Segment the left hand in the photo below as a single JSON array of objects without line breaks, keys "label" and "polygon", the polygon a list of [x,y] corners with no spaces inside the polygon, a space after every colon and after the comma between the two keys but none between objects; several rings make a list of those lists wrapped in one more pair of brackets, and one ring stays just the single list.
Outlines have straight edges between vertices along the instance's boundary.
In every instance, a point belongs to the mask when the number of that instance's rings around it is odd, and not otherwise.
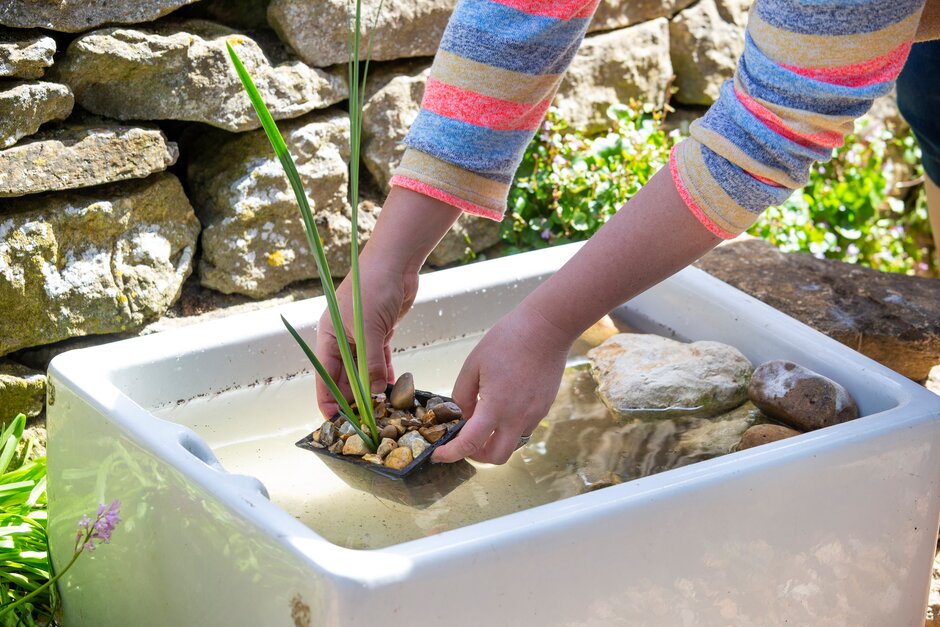
[{"label": "left hand", "polygon": [[477,461],[498,464],[505,463],[516,449],[521,436],[529,436],[550,408],[557,394],[572,341],[536,311],[528,311],[522,304],[499,321],[483,338],[467,359],[459,375],[452,396],[469,420],[455,439],[434,451],[432,460],[436,462],[453,462],[469,457]]}]

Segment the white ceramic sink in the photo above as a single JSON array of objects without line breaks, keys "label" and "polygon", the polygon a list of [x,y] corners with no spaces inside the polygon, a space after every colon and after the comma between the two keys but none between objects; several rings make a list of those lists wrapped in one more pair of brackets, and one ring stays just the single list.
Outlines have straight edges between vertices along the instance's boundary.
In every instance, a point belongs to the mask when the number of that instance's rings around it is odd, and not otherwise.
[{"label": "white ceramic sink", "polygon": [[[379,549],[354,551],[328,539],[330,523],[344,530],[375,497],[355,490],[325,471],[319,458],[292,445],[317,423],[309,367],[278,319],[282,312],[309,338],[326,303],[318,299],[61,355],[51,363],[48,420],[50,538],[57,567],[70,557],[76,521],[99,503],[121,498],[124,520],[109,545],[80,560],[61,582],[67,625],[204,626],[437,625],[762,625],[899,627],[922,625],[940,514],[940,397],[698,270],[689,268],[614,312],[636,328],[688,340],[711,339],[735,345],[756,364],[776,357],[795,361],[844,384],[859,402],[863,419],[578,496],[501,515],[501,490],[514,467],[478,468],[472,482],[483,511],[467,526],[450,525],[448,531],[423,527],[419,510],[388,510],[387,520],[376,520],[374,510],[361,533],[374,535]],[[446,392],[474,340],[578,249],[575,244],[425,275],[416,305],[396,336],[401,368],[413,370],[420,387]],[[412,519],[416,539],[399,543],[368,525],[405,524]]]}]

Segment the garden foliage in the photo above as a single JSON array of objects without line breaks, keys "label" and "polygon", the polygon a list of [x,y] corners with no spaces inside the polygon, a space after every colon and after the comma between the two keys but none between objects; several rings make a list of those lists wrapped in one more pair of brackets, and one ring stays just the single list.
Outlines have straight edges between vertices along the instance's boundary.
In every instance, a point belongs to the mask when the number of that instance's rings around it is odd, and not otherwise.
[{"label": "garden foliage", "polygon": [[[802,251],[888,271],[927,274],[931,272],[930,234],[922,185],[918,185],[920,152],[909,130],[898,135],[890,125],[875,133],[863,134],[867,121],[862,121],[829,163],[818,165],[810,174],[809,183],[781,206],[768,209],[749,232],[787,251]],[[509,215],[503,224],[503,239],[513,252],[588,239],[667,162],[671,147],[682,138],[678,131],[666,132],[663,111],[634,102],[609,108],[610,127],[600,134],[588,135],[570,127],[553,109],[527,150],[509,199]],[[897,172],[912,173],[909,181],[897,180]]]},{"label": "garden foliage", "polygon": [[[26,417],[20,414],[0,433],[0,609],[39,589],[50,580],[51,570],[47,546],[46,477],[46,457],[31,459],[34,443],[30,437],[23,437]],[[57,601],[54,587],[47,587],[31,599],[0,619],[2,627],[18,625],[32,626],[45,624],[53,614]]]}]

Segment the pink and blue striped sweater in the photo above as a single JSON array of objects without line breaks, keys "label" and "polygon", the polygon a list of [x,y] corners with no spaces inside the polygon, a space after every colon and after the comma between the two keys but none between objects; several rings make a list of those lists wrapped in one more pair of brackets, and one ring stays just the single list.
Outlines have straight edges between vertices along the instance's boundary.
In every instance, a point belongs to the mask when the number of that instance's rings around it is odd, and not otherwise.
[{"label": "pink and blue striped sweater", "polygon": [[[925,0],[756,0],[750,14],[744,50],[734,78],[722,87],[720,97],[703,118],[691,124],[690,137],[676,146],[670,158],[671,177],[688,208],[711,232],[728,239],[746,230],[766,207],[782,203],[794,190],[804,185],[813,162],[827,160],[876,97],[890,92],[918,31]],[[473,214],[501,220],[512,178],[585,34],[599,0],[460,0],[447,28],[432,67],[421,110],[406,139],[406,152],[390,183],[406,188],[444,201]]]}]

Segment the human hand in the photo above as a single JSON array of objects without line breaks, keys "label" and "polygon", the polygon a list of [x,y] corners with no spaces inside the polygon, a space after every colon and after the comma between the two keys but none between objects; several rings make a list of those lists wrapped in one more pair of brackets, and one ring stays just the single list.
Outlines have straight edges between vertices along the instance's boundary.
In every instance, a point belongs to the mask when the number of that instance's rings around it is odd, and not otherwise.
[{"label": "human hand", "polygon": [[468,357],[458,377],[453,394],[454,399],[469,419],[455,439],[435,450],[432,459],[436,462],[453,462],[469,457],[477,461],[498,464],[505,463],[516,449],[521,436],[529,436],[548,411],[556,397],[572,340],[537,312],[527,308],[523,304],[499,321],[484,337]]},{"label": "human hand", "polygon": [[[371,393],[380,393],[385,391],[387,383],[394,382],[394,374],[391,363],[390,342],[397,324],[412,306],[418,288],[418,272],[398,269],[375,262],[364,251],[360,264],[360,277],[363,306],[363,322],[367,349],[366,353]],[[352,396],[349,379],[344,368],[329,311],[325,311],[318,322],[316,352],[317,356],[347,399]],[[347,337],[354,355],[356,354],[351,277],[346,277],[337,290],[337,298]],[[338,404],[321,378],[317,376],[317,396],[319,408],[323,416],[328,417],[339,411]]]},{"label": "human hand", "polygon": [[[418,272],[427,257],[460,214],[460,210],[435,199],[397,187],[390,192],[373,233],[359,258],[367,364],[372,392],[382,392],[394,378],[391,363],[390,342],[397,324],[412,306],[418,287]],[[347,399],[352,397],[349,380],[343,366],[330,313],[325,312],[318,323],[316,355]],[[337,289],[337,298],[347,337],[355,354],[351,279],[347,277]],[[323,415],[329,417],[338,412],[338,406],[324,382],[317,376],[317,393],[318,405]]]}]

